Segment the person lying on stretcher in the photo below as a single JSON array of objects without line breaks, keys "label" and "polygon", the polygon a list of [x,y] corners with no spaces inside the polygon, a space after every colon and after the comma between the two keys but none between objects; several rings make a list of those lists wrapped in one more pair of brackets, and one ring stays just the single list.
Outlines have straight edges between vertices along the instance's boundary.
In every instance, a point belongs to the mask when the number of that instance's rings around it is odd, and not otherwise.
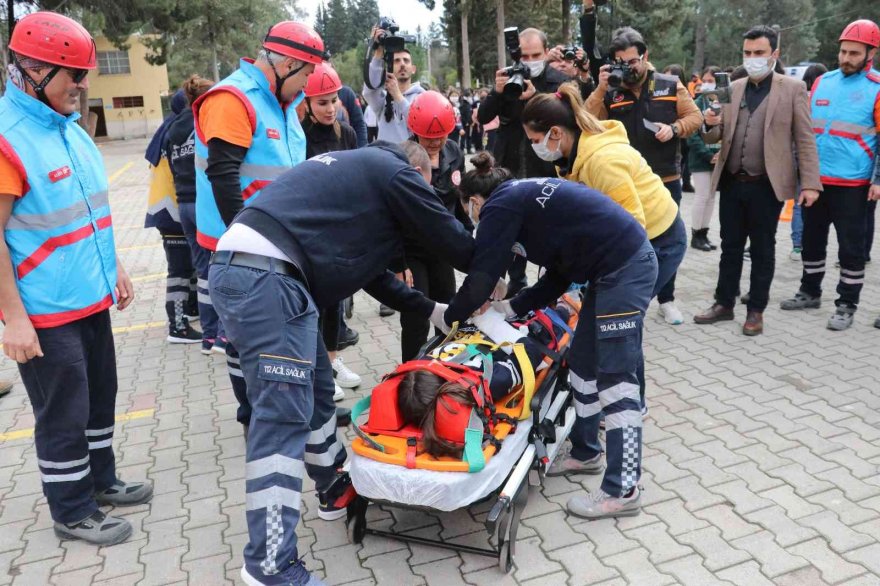
[{"label": "person lying on stretcher", "polygon": [[[442,362],[466,366],[481,373],[490,393],[492,404],[500,401],[524,382],[523,368],[530,368],[532,373],[548,368],[546,357],[556,355],[557,343],[566,331],[569,318],[574,309],[562,301],[557,306],[526,322],[513,322],[517,327],[507,322],[502,314],[492,309],[472,319],[474,335],[447,342],[428,353],[422,360],[436,359]],[[425,369],[410,370],[402,377],[398,389],[398,405],[405,423],[419,427],[422,432],[422,450],[434,456],[461,456],[462,444],[449,440],[450,433],[444,433],[442,428],[454,423],[458,411],[481,407],[472,390],[456,381],[449,381]],[[521,344],[525,352],[514,352],[514,344]],[[521,364],[521,360],[527,360],[529,364]],[[486,342],[480,343],[481,335]]]}]

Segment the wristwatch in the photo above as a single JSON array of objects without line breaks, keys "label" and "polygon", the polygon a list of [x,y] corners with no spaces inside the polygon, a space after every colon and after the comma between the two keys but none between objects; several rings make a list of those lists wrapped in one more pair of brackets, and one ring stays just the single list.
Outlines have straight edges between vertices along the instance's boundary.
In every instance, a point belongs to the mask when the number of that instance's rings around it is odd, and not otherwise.
[{"label": "wristwatch", "polygon": [[670,125],[672,130],[673,134],[674,137],[678,137],[680,133],[679,127],[674,123]]}]

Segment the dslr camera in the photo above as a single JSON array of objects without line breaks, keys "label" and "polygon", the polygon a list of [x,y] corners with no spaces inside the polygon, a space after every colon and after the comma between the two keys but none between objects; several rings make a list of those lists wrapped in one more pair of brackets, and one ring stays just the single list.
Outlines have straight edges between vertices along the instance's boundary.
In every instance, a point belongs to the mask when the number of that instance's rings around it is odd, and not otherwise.
[{"label": "dslr camera", "polygon": [[402,52],[405,48],[406,43],[417,43],[416,37],[411,35],[398,35],[399,25],[391,18],[382,16],[376,26],[380,31],[376,41],[378,45],[382,47],[384,51],[384,57],[386,64],[386,68],[388,72],[393,72],[394,54],[398,52]]},{"label": "dslr camera", "polygon": [[505,68],[504,72],[509,78],[504,87],[504,94],[512,98],[519,98],[525,89],[525,80],[530,79],[530,69],[522,63],[522,53],[519,40],[519,31],[517,27],[504,28],[504,37],[506,49],[512,61],[514,62],[512,66]]},{"label": "dslr camera", "polygon": [[574,45],[567,45],[561,49],[562,57],[563,61],[573,62],[574,65],[580,69],[585,71],[586,60],[577,58],[577,52],[581,49]]},{"label": "dslr camera", "polygon": [[619,88],[625,80],[629,80],[633,77],[633,73],[632,69],[628,63],[623,61],[618,60],[611,63],[611,67],[609,71],[608,85],[613,88]]}]

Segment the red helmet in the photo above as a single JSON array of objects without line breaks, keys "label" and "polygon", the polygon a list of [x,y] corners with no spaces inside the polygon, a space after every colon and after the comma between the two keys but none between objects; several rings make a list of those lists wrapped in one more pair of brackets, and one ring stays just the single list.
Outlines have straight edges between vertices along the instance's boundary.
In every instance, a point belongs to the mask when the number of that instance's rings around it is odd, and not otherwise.
[{"label": "red helmet", "polygon": [[876,23],[870,20],[862,19],[850,23],[844,30],[838,41],[852,41],[865,44],[872,48],[876,48],[880,47],[880,29]]},{"label": "red helmet", "polygon": [[271,26],[263,42],[263,48],[269,51],[300,60],[308,63],[319,64],[323,61],[329,59],[329,54],[325,51],[323,41],[316,31],[307,25],[292,21],[283,21]]},{"label": "red helmet", "polygon": [[96,49],[94,40],[85,28],[77,22],[65,16],[52,12],[44,11],[29,14],[21,18],[16,24],[8,48],[17,54],[54,65],[79,69],[94,69],[96,65]]},{"label": "red helmet", "polygon": [[330,94],[336,92],[342,87],[342,83],[335,69],[328,63],[321,63],[316,66],[312,74],[309,75],[304,90],[305,95],[310,98]]},{"label": "red helmet", "polygon": [[447,98],[437,91],[427,91],[417,96],[410,105],[408,117],[408,126],[411,132],[420,138],[434,139],[448,136],[455,129],[455,113],[453,107]]}]

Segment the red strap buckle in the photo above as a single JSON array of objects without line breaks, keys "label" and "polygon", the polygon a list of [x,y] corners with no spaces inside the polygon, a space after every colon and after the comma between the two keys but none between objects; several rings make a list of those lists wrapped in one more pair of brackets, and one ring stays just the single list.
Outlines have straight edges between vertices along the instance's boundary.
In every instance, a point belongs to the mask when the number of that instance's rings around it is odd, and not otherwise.
[{"label": "red strap buckle", "polygon": [[410,469],[416,469],[417,442],[417,438],[413,437],[408,437],[407,440],[406,467]]}]

